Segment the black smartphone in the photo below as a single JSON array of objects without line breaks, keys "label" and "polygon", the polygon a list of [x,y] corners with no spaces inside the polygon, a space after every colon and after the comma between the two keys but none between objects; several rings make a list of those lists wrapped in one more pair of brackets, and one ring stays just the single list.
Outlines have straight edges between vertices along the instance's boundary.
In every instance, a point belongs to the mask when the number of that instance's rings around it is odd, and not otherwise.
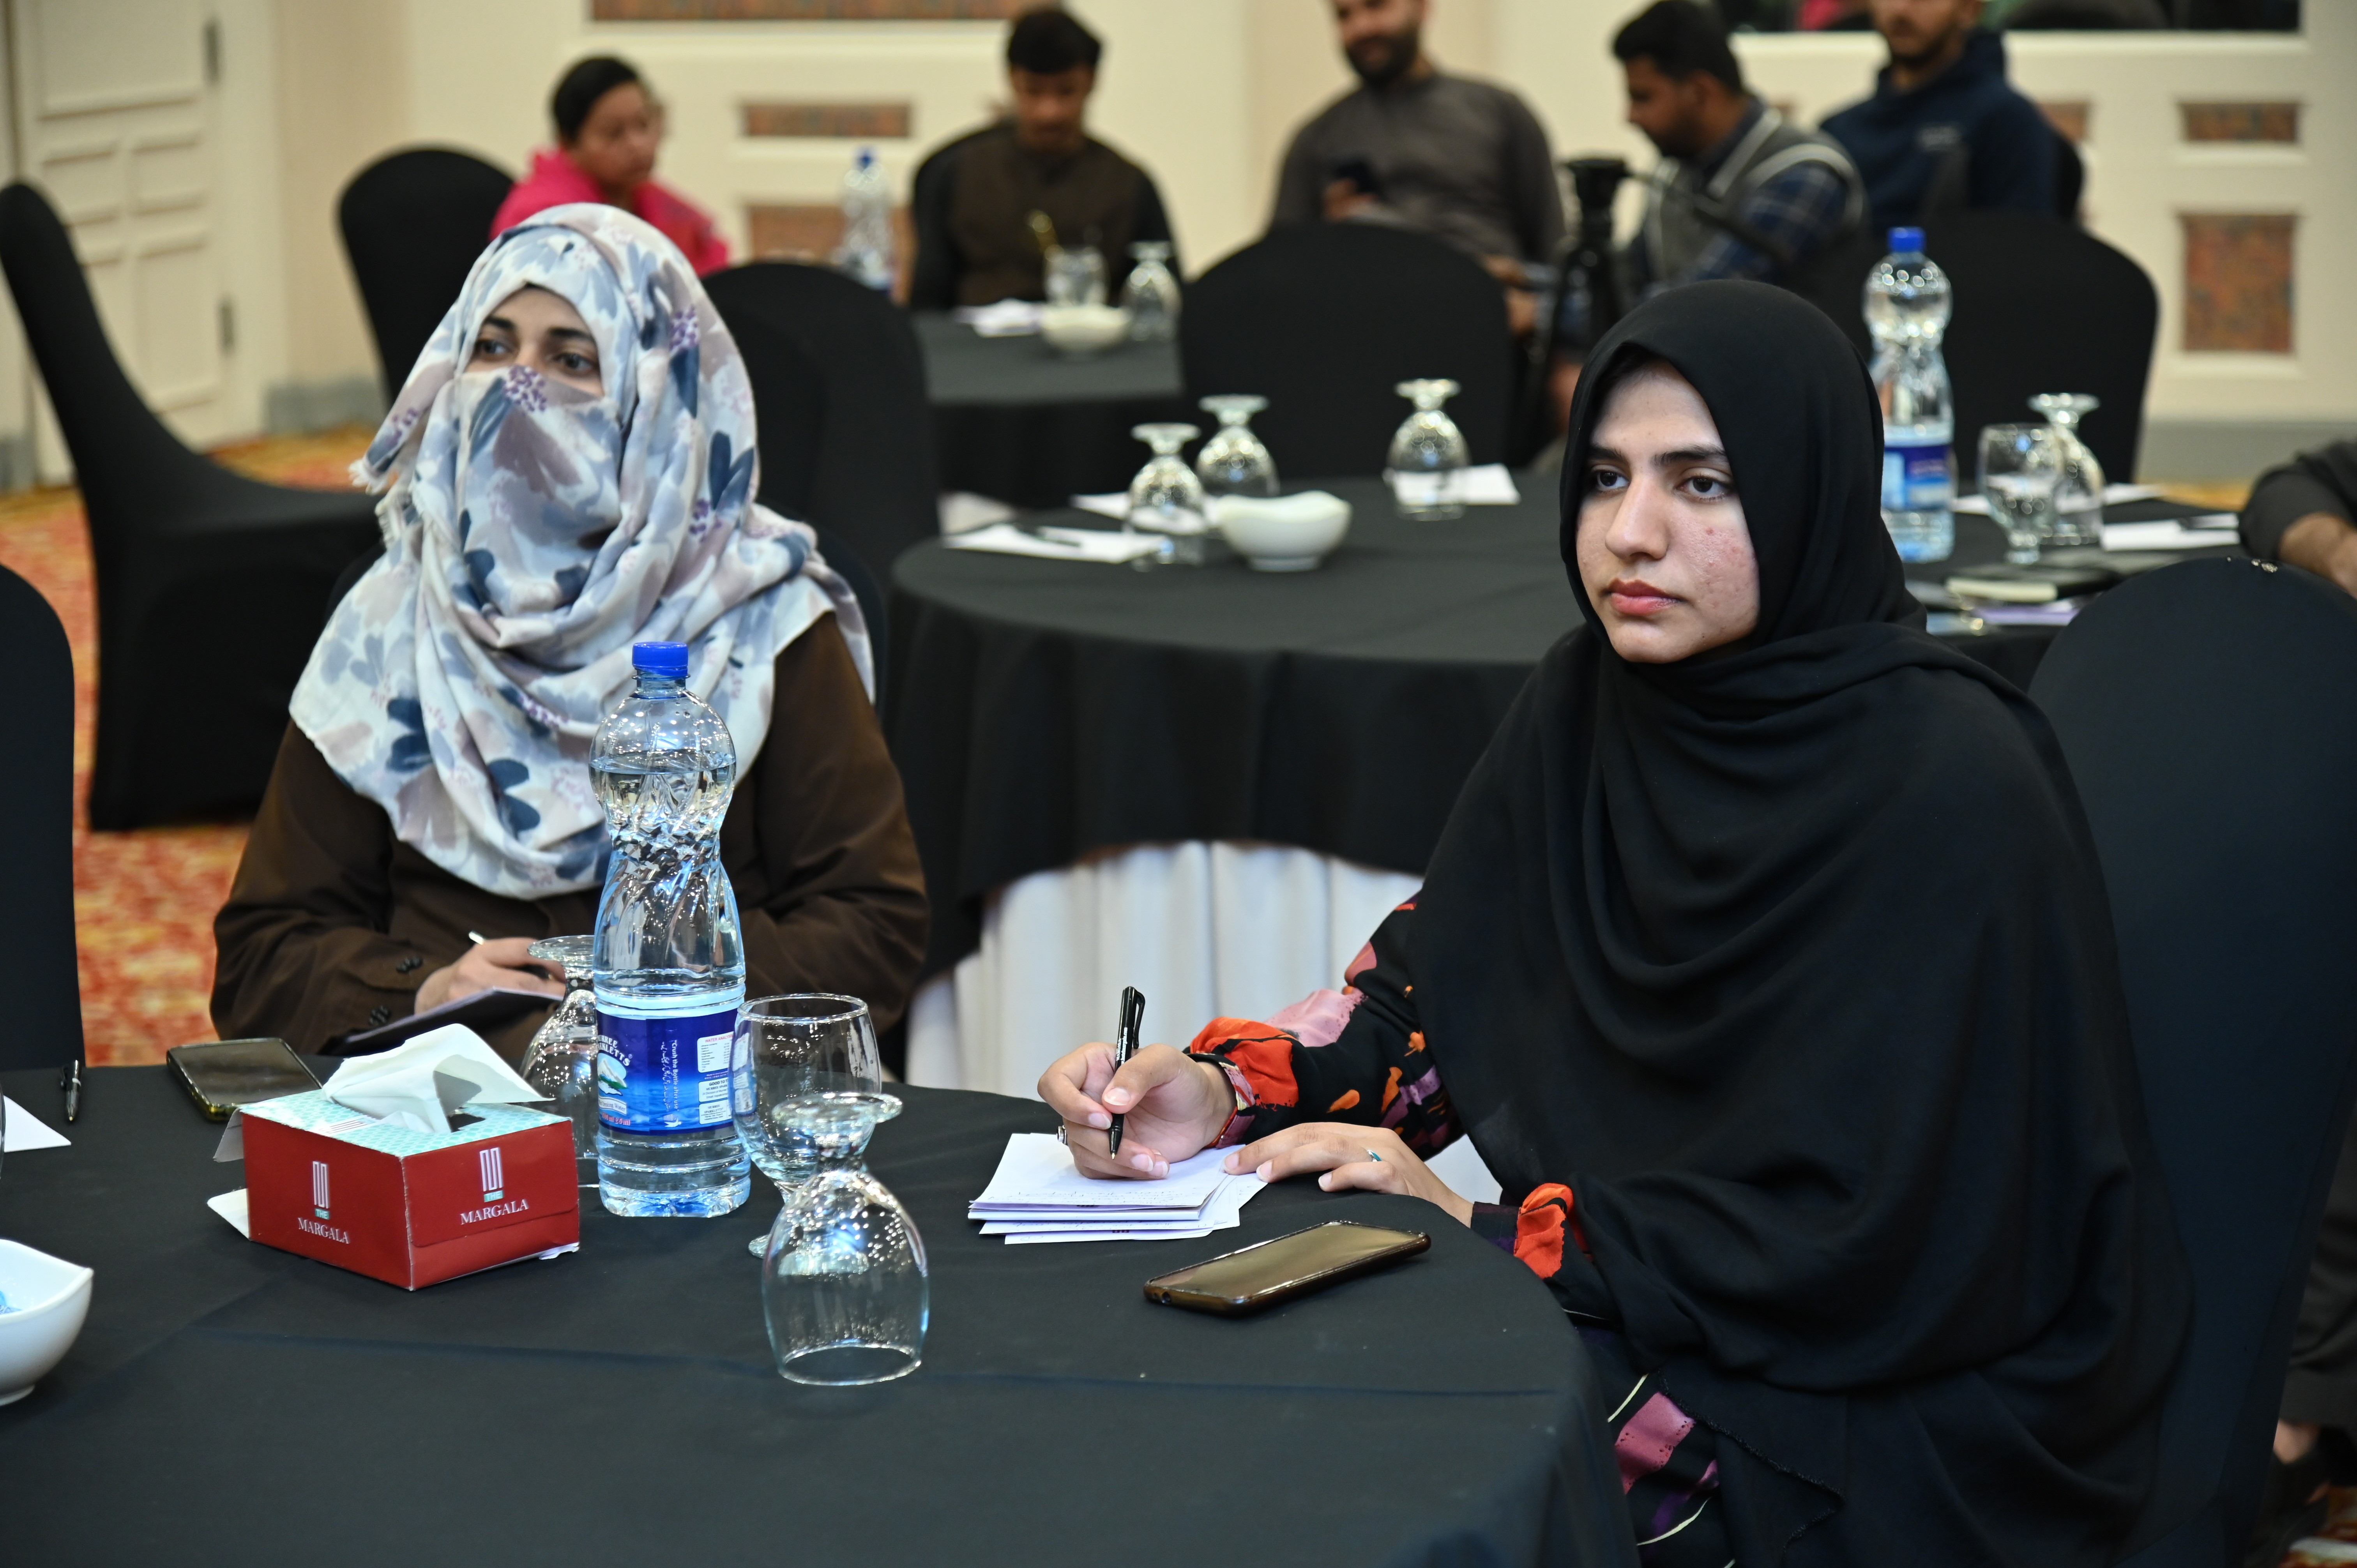
[{"label": "black smartphone", "polygon": [[1369,158],[1363,155],[1351,155],[1334,160],[1329,166],[1329,182],[1343,182],[1351,185],[1362,195],[1379,200],[1383,197],[1383,184]]},{"label": "black smartphone", "polygon": [[1245,1316],[1423,1252],[1430,1247],[1429,1234],[1392,1230],[1347,1221],[1332,1221],[1247,1247],[1146,1282],[1146,1297],[1159,1304],[1228,1316]]},{"label": "black smartphone", "polygon": [[239,1106],[319,1088],[317,1078],[285,1041],[274,1036],[182,1045],[167,1050],[167,1063],[209,1120],[224,1122]]}]

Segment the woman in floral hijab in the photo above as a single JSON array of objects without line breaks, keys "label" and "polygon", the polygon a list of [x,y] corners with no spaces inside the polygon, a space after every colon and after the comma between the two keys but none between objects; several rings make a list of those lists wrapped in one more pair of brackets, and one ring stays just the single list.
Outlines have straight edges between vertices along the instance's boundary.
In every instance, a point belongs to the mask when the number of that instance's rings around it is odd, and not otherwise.
[{"label": "woman in floral hijab", "polygon": [[923,898],[899,791],[869,703],[872,660],[856,598],[819,555],[813,530],[759,507],[750,386],[734,344],[680,252],[651,227],[615,208],[581,205],[549,209],[493,242],[421,358],[354,477],[379,489],[385,552],[335,609],[294,696],[290,731],[230,902],[215,924],[221,954],[213,1010],[223,1034],[278,1034],[307,1047],[490,987],[556,991],[522,951],[533,938],[588,930],[608,845],[587,762],[597,724],[630,685],[631,644],[660,639],[689,645],[691,687],[728,722],[741,764],[722,850],[738,893],[755,989],[829,989],[866,995],[883,1021],[899,1014],[922,948]]}]

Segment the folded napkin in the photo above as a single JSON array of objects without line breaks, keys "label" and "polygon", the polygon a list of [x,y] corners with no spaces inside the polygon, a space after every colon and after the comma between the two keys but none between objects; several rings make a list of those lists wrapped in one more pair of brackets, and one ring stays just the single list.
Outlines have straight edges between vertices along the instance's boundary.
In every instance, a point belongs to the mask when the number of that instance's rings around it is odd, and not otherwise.
[{"label": "folded napkin", "polygon": [[2229,513],[2217,513],[2179,520],[2108,524],[2102,526],[2102,546],[2108,551],[2158,550],[2175,551],[2233,545],[2238,542],[2235,515]]},{"label": "folded napkin", "polygon": [[421,1133],[447,1134],[452,1131],[448,1115],[467,1104],[510,1104],[549,1100],[525,1081],[471,1028],[452,1024],[426,1033],[383,1053],[347,1058],[323,1087],[330,1099],[363,1114]]},{"label": "folded napkin", "polygon": [[988,338],[1035,335],[1041,331],[1043,304],[1009,298],[989,306],[961,307],[952,312],[954,318],[973,328],[978,336]]},{"label": "folded napkin", "polygon": [[947,548],[1030,556],[1039,558],[1119,564],[1156,553],[1163,542],[1158,535],[1049,527],[1031,533],[1005,522],[945,538],[943,542]]}]

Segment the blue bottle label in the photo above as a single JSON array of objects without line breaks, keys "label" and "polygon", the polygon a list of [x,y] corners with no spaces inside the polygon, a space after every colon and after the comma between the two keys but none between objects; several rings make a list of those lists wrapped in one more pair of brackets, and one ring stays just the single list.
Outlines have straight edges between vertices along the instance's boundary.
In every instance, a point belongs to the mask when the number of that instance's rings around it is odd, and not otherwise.
[{"label": "blue bottle label", "polygon": [[608,1128],[632,1133],[683,1133],[730,1123],[731,1044],[744,993],[741,986],[731,993],[675,1000],[598,996],[598,1016],[601,1039],[597,1075],[600,1120]]},{"label": "blue bottle label", "polygon": [[1952,507],[1953,497],[1953,458],[1947,439],[1915,442],[1887,438],[1882,482],[1881,508],[1887,511],[1944,510]]}]

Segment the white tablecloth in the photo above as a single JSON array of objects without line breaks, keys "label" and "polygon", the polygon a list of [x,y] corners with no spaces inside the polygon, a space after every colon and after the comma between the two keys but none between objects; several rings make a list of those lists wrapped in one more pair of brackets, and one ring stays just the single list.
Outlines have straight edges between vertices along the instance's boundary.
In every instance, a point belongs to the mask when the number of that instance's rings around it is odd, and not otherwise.
[{"label": "white tablecloth", "polygon": [[[920,990],[910,1011],[908,1074],[910,1082],[1032,1097],[1044,1067],[1082,1042],[1113,1038],[1122,988],[1135,984],[1146,997],[1145,1038],[1182,1047],[1213,1016],[1265,1017],[1320,987],[1340,988],[1343,970],[1384,916],[1415,891],[1418,879],[1280,844],[1189,842],[1107,851],[1070,867],[1026,877],[997,891],[987,903],[980,950]],[[1460,1140],[1435,1165],[1458,1191],[1483,1201],[1498,1190],[1468,1143]]]}]

